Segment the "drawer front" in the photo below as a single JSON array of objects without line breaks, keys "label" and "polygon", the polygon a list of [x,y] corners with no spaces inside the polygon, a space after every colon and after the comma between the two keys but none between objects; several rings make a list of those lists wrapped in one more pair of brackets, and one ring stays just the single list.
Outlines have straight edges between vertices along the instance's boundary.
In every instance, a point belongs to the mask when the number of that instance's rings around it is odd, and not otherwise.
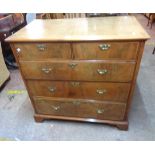
[{"label": "drawer front", "polygon": [[95,102],[91,100],[83,100],[65,99],[64,98],[58,99],[38,97],[34,97],[35,107],[38,114],[52,115],[59,116],[80,117],[83,118],[106,119],[109,120],[123,120],[125,111],[126,104],[122,103],[114,102]]},{"label": "drawer front", "polygon": [[130,86],[130,84],[128,83],[114,83],[94,82],[78,82],[70,81],[72,82],[50,81],[46,81],[32,80],[28,80],[27,83],[29,90],[32,94],[34,96],[39,96],[54,97],[71,98],[90,99],[98,100],[115,101],[126,102],[128,97]]},{"label": "drawer front", "polygon": [[138,47],[139,43],[137,42],[98,42],[94,43],[88,42],[90,43],[73,43],[73,47],[74,55],[75,59],[116,59],[131,60],[135,60],[137,55]]},{"label": "drawer front", "polygon": [[71,57],[71,51],[70,44],[68,43],[16,43],[14,44],[19,60],[29,60],[46,59],[52,58],[61,59],[70,59]]},{"label": "drawer front", "polygon": [[43,79],[60,80],[85,81],[107,81],[126,82],[130,82],[132,78],[135,64],[134,62],[125,62],[117,61],[119,62],[93,61],[89,60],[90,61],[50,61],[46,62],[42,61],[20,61],[21,68],[25,78],[30,79]]}]

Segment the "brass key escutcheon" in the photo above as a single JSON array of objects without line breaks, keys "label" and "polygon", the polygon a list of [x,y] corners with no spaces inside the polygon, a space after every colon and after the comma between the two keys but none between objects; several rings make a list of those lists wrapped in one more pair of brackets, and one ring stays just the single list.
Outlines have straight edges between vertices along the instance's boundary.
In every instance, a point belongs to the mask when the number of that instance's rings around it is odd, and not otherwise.
[{"label": "brass key escutcheon", "polygon": [[73,101],[73,104],[76,105],[80,105],[81,104],[80,101]]},{"label": "brass key escutcheon", "polygon": [[70,82],[71,86],[76,87],[80,85],[80,82]]},{"label": "brass key escutcheon", "polygon": [[76,63],[72,63],[68,64],[69,67],[73,69],[79,64]]},{"label": "brass key escutcheon", "polygon": [[46,49],[46,45],[44,44],[37,44],[37,49],[38,47],[39,51],[44,51]]}]

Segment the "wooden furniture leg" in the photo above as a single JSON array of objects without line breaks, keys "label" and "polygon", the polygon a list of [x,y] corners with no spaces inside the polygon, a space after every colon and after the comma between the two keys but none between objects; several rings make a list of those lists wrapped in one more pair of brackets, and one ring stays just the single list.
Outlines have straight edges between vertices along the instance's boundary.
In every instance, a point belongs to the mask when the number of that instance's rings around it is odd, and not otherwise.
[{"label": "wooden furniture leg", "polygon": [[38,122],[43,122],[44,120],[44,118],[36,116],[34,116],[35,121]]},{"label": "wooden furniture leg", "polygon": [[123,124],[118,124],[117,127],[119,130],[126,130],[124,131],[128,130],[128,122],[127,122]]}]

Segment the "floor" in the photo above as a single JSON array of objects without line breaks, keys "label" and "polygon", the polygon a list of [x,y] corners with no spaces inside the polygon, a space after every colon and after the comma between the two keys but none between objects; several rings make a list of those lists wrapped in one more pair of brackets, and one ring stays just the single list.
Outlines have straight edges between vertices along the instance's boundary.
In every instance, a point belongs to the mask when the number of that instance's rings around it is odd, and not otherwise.
[{"label": "floor", "polygon": [[[116,128],[107,125],[99,124],[86,123],[63,121],[46,121],[42,123],[35,123],[33,116],[33,110],[28,96],[21,78],[20,74],[18,70],[11,71],[11,80],[7,84],[5,88],[1,91],[0,96],[0,138],[10,140],[93,140],[116,140],[120,141],[125,140],[155,140],[155,76],[155,55],[152,55],[152,51],[155,45],[155,23],[151,30],[146,26],[147,22],[146,18],[142,15],[139,14],[135,16],[141,23],[152,37],[146,44],[144,54],[142,60],[141,66],[137,81],[130,113],[129,118],[129,131],[121,131]],[[13,95],[9,94],[9,90],[25,90],[19,94]]]}]

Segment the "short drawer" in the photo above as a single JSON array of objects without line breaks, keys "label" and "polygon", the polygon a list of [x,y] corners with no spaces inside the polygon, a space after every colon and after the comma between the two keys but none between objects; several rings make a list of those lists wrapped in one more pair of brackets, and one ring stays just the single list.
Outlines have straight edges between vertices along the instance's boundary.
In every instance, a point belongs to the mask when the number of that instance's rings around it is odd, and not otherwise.
[{"label": "short drawer", "polygon": [[130,60],[134,60],[136,59],[139,43],[140,42],[90,42],[86,43],[85,42],[81,43],[73,43],[73,51],[75,59],[115,59]]},{"label": "short drawer", "polygon": [[71,51],[70,44],[68,43],[15,43],[14,46],[19,59],[20,60],[30,60],[47,59],[53,58],[58,59],[70,59],[71,57]]},{"label": "short drawer", "polygon": [[52,81],[32,80],[28,80],[27,83],[29,90],[32,94],[33,96],[37,96],[56,97],[68,98],[92,99],[96,100],[115,101],[126,102],[127,100],[130,88],[130,84],[128,83],[114,83],[94,82],[88,82],[62,81]]},{"label": "short drawer", "polygon": [[39,114],[51,115],[58,116],[65,116],[74,117],[98,119],[117,120],[123,120],[126,106],[127,105],[123,103],[113,102],[103,102],[88,100],[79,100],[69,99],[59,98],[59,99],[40,97],[34,97],[34,99],[36,111]]},{"label": "short drawer", "polygon": [[25,78],[28,79],[42,79],[59,80],[63,80],[82,81],[106,81],[125,82],[129,82],[132,80],[135,64],[135,62],[114,61],[94,61],[88,60],[90,61],[20,61],[21,68]]}]

